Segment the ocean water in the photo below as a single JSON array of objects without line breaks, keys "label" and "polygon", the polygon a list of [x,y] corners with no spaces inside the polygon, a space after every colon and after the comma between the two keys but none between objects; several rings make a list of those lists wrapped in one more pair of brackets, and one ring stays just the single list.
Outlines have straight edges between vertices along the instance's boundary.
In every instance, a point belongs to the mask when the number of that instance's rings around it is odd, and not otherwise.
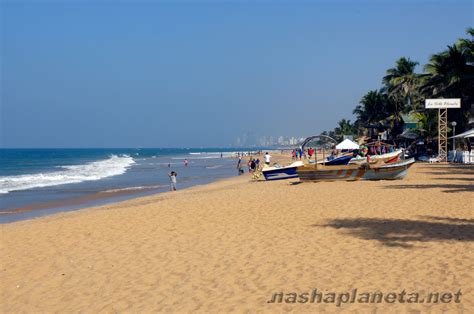
[{"label": "ocean water", "polygon": [[[167,174],[172,170],[178,173],[178,189],[209,182],[236,175],[235,149],[0,149],[0,223],[32,218],[61,211],[65,211],[122,200],[134,197],[169,191],[169,179]],[[186,158],[189,162],[188,166],[183,165]]]}]

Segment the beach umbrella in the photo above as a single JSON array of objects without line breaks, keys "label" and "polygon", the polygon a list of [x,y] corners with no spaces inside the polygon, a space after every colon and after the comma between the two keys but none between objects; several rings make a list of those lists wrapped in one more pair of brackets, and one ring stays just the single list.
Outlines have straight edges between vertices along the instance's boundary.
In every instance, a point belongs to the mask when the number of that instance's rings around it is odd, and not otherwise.
[{"label": "beach umbrella", "polygon": [[340,143],[336,146],[336,149],[341,150],[348,150],[359,149],[359,145],[348,139],[346,139]]}]

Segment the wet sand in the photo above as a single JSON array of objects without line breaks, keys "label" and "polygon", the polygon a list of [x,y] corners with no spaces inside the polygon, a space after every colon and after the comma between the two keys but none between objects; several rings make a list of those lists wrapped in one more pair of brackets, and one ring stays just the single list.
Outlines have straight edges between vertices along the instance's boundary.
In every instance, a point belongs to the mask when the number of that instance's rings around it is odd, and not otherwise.
[{"label": "wet sand", "polygon": [[[2,225],[1,260],[2,312],[146,312],[233,312],[362,312],[474,312],[474,167],[454,167],[446,165],[416,164],[403,181],[380,181],[301,183],[296,179],[270,182],[252,182],[248,174],[172,193],[165,193],[83,210]],[[274,293],[304,293],[316,288],[322,292],[351,292],[354,288],[361,292],[418,292],[423,297],[430,292],[455,293],[461,288],[460,303],[415,304],[398,302],[374,304],[350,303],[339,306],[333,303],[268,303]]]},{"label": "wet sand", "polygon": [[[11,214],[28,212],[38,210],[59,208],[85,204],[93,201],[100,200],[105,200],[109,198],[115,198],[123,196],[131,195],[149,191],[156,188],[151,186],[150,188],[134,189],[129,189],[131,190],[124,189],[113,191],[108,191],[98,192],[94,194],[90,195],[84,196],[68,199],[51,201],[40,203],[33,204],[21,207],[17,207],[6,211],[1,211],[0,215],[6,215]],[[162,185],[161,188],[165,187],[165,185]]]}]

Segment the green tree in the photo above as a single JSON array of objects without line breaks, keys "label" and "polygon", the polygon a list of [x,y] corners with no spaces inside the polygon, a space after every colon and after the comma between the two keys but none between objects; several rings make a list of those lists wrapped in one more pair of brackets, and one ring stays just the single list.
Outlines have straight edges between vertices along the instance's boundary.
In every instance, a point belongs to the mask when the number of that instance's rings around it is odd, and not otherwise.
[{"label": "green tree", "polygon": [[474,66],[472,63],[472,40],[465,39],[457,45],[448,46],[447,50],[431,56],[430,63],[424,67],[429,76],[424,86],[423,91],[427,97],[454,98],[461,98],[461,109],[456,109],[450,110],[450,120],[454,120],[458,122],[461,132],[467,128],[471,106],[474,100]]},{"label": "green tree", "polygon": [[415,73],[415,68],[420,63],[410,60],[410,58],[402,57],[396,61],[395,67],[387,70],[386,75],[383,79],[384,88],[382,89],[387,95],[387,101],[385,106],[386,118],[386,124],[390,125],[390,128],[392,137],[396,137],[403,132],[403,123],[402,114],[412,111],[417,112],[424,109],[421,107],[422,101],[422,96],[420,91],[420,87],[425,76]]},{"label": "green tree", "polygon": [[457,43],[456,44],[459,49],[465,52],[465,54],[468,60],[468,64],[473,65],[474,61],[474,39],[473,41],[474,35],[474,28],[471,27],[466,30],[466,33],[471,36],[471,39],[459,39]]},{"label": "green tree", "polygon": [[416,113],[419,120],[419,126],[418,130],[419,135],[426,139],[430,141],[434,139],[438,136],[438,125],[437,110],[427,110],[423,112]]},{"label": "green tree", "polygon": [[382,82],[385,86],[383,90],[386,91],[388,97],[393,103],[394,107],[394,111],[398,112],[414,110],[416,111],[420,102],[419,92],[420,80],[420,75],[415,73],[415,68],[419,63],[408,58],[403,57],[396,61],[395,67],[387,70]]},{"label": "green tree", "polygon": [[375,90],[369,92],[363,96],[360,102],[353,111],[353,113],[357,118],[355,123],[359,134],[364,134],[368,126],[376,125],[386,118],[386,96],[382,92]]},{"label": "green tree", "polygon": [[342,140],[344,135],[356,135],[357,133],[356,127],[350,120],[342,119],[338,122],[338,126],[334,129],[334,133],[336,137],[336,140],[340,141]]}]

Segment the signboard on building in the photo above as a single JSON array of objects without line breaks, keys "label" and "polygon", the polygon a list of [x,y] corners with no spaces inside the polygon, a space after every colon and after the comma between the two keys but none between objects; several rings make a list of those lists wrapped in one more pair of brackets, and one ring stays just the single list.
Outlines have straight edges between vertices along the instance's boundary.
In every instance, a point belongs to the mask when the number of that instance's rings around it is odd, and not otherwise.
[{"label": "signboard on building", "polygon": [[460,108],[461,106],[461,100],[458,98],[455,98],[451,99],[426,99],[425,102],[425,108],[428,109],[443,109]]}]

